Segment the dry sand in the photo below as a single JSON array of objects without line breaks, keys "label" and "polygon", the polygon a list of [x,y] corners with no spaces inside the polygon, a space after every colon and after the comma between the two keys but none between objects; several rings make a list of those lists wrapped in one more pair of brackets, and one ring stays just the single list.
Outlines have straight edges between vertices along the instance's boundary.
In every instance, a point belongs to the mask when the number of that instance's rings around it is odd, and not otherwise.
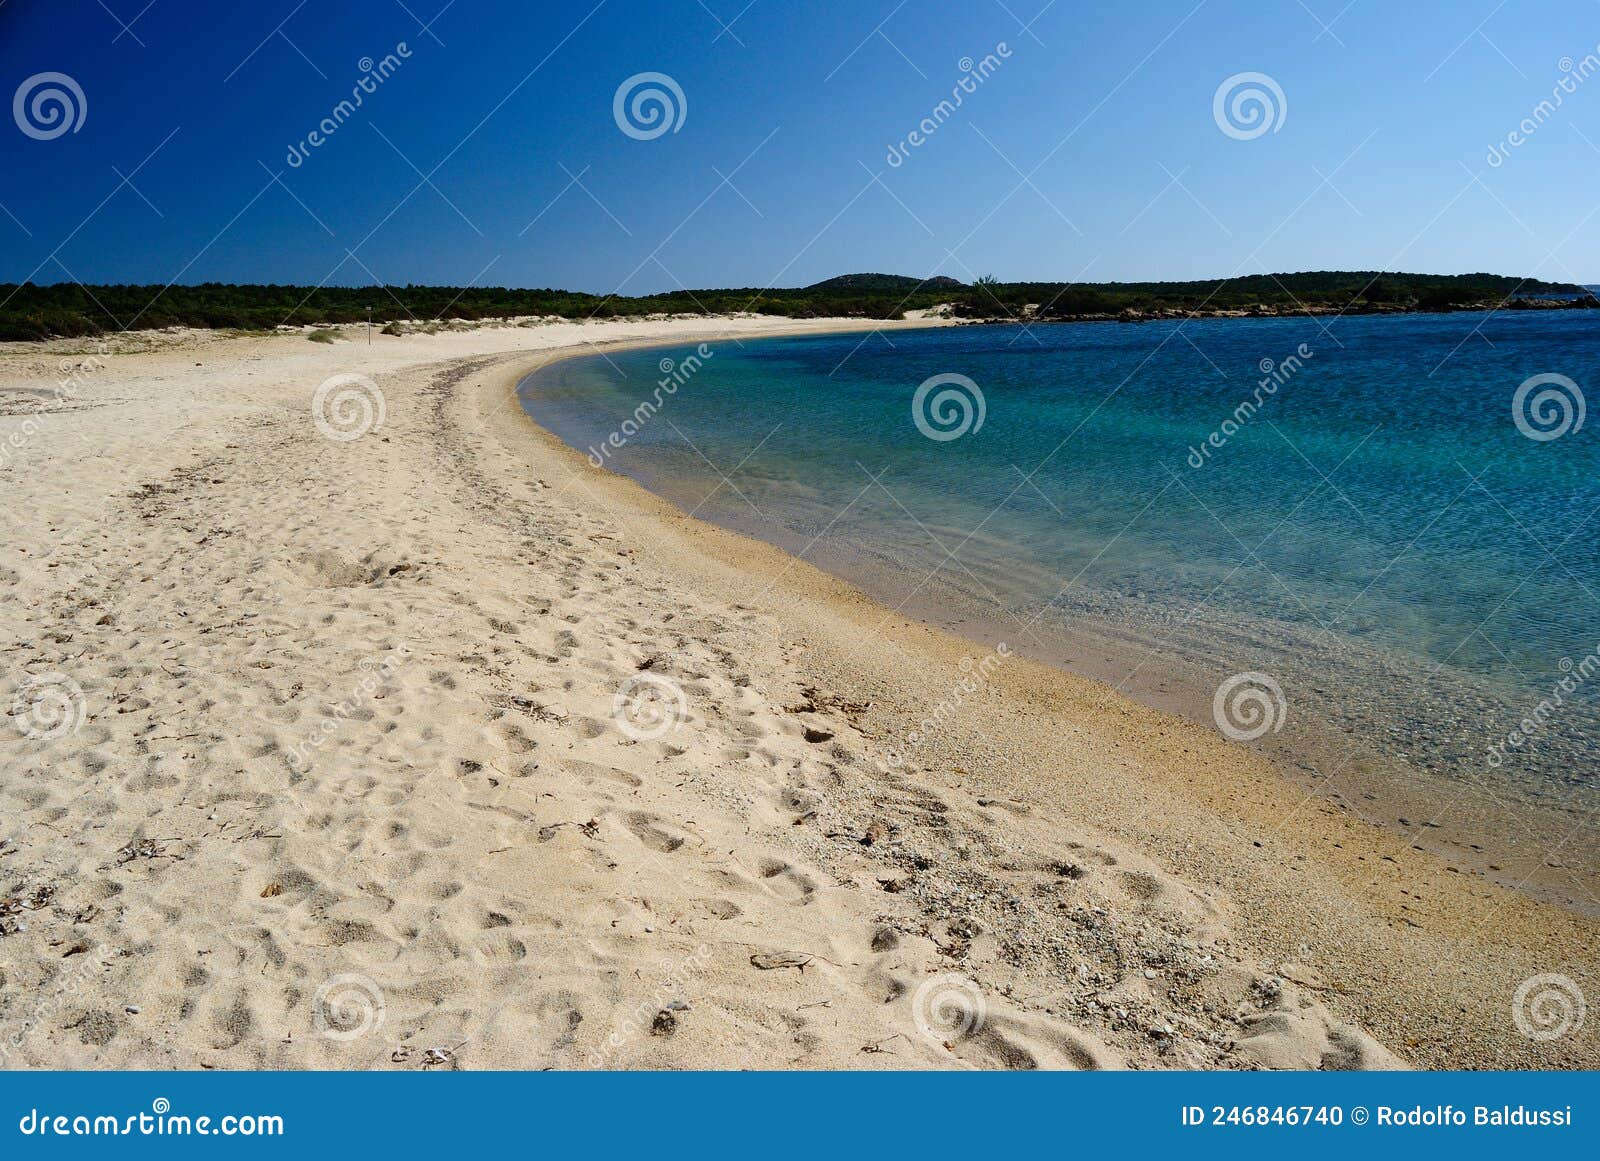
[{"label": "dry sand", "polygon": [[[896,616],[783,552],[697,522],[542,434],[515,406],[514,383],[542,360],[594,344],[797,331],[784,321],[743,319],[496,327],[339,343],[197,334],[123,336],[105,356],[86,342],[0,348],[0,699],[16,716],[0,737],[0,1057],[10,1067],[430,1068],[545,1067],[1596,1067],[1598,1020],[1550,1041],[1519,1032],[1512,1001],[1524,979],[1556,972],[1594,997],[1595,922],[1466,875],[1301,791],[1247,748],[1016,656],[976,667],[989,650]],[[351,440],[329,439],[313,421],[312,392],[331,375],[369,375],[383,392],[383,426]],[[682,719],[660,736],[629,736],[613,713],[618,693],[651,686]],[[928,716],[942,720],[918,746],[903,739]]]}]

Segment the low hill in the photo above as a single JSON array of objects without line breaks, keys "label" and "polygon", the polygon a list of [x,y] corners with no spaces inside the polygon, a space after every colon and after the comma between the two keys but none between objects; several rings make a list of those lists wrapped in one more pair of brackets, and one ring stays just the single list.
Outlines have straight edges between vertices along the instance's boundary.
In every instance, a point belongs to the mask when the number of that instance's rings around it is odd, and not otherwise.
[{"label": "low hill", "polygon": [[908,276],[873,273],[858,273],[836,276],[807,287],[806,291],[849,294],[876,293],[891,293],[908,294],[922,289],[935,290],[945,288],[963,289],[965,284],[949,276],[936,276],[925,279],[919,279]]}]

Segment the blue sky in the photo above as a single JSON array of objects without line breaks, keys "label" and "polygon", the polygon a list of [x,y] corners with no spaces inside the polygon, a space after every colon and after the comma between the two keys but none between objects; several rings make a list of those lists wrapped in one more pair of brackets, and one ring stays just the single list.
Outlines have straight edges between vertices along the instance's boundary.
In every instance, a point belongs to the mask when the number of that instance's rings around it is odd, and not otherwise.
[{"label": "blue sky", "polygon": [[[13,96],[43,72],[71,77],[87,108],[77,130],[43,140],[0,118],[0,280],[119,282],[470,283],[643,293],[678,287],[796,285],[855,270],[1048,280],[1195,278],[1324,267],[1498,272],[1600,282],[1600,74],[1577,83],[1496,166],[1486,159],[1588,54],[1600,57],[1600,2],[1549,0],[1532,9],[1491,0],[1082,3],[1038,0],[783,2],[779,0],[575,0],[562,4],[430,0],[213,4],[187,0],[5,0],[0,7],[0,96]],[[629,76],[666,73],[685,96],[678,129],[641,141],[618,128],[612,99]],[[1247,140],[1223,131],[1213,113],[1219,85],[1241,73],[1263,73],[1276,84],[1274,129]],[[364,57],[378,61],[404,43],[409,56],[296,167],[287,156],[358,84]],[[1004,46],[1008,55],[896,166],[887,155],[958,86],[964,67]]]}]

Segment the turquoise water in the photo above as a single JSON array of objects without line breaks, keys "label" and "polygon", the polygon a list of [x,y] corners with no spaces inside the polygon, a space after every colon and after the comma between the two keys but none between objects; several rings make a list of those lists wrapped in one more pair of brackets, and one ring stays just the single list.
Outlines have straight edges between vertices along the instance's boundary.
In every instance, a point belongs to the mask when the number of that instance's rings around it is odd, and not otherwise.
[{"label": "turquoise water", "polygon": [[[558,362],[524,383],[524,403],[535,419],[605,466],[635,477],[699,516],[767,538],[863,585],[887,604],[1082,670],[1142,696],[1182,706],[1204,720],[1219,682],[1240,671],[1270,674],[1289,707],[1282,730],[1263,739],[1328,769],[1358,750],[1456,777],[1492,775],[1533,796],[1582,797],[1600,770],[1600,672],[1574,683],[1600,646],[1600,416],[1553,439],[1530,439],[1513,419],[1513,395],[1528,377],[1559,373],[1583,390],[1600,384],[1600,311],[1295,319],[999,326],[714,343],[705,348],[658,348]],[[927,378],[967,376],[982,395],[983,421],[955,439],[930,439],[913,420],[913,396]],[[1500,745],[1567,672],[1575,685],[1525,744]],[[617,437],[642,400],[660,403]]]}]

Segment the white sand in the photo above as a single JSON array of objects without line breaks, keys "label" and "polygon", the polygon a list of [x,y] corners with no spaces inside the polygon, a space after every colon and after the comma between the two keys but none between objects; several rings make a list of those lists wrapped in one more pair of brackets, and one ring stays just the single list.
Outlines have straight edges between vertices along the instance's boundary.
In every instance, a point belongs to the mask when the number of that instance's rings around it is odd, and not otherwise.
[{"label": "white sand", "polygon": [[[125,337],[60,396],[61,361],[93,343],[0,347],[0,601],[0,702],[19,711],[0,737],[0,1058],[25,1067],[1187,1067],[1597,1064],[1595,1029],[1543,1043],[1518,1033],[1509,1005],[1524,977],[1561,971],[1593,990],[1593,923],[1462,875],[1301,793],[1241,747],[1045,667],[1007,659],[899,773],[885,764],[892,742],[949,696],[984,649],[903,620],[778,551],[699,524],[546,438],[516,409],[510,387],[554,347],[707,333],[704,320],[475,329],[353,343],[186,334]],[[348,442],[327,438],[312,420],[312,392],[331,375],[369,375],[383,392],[383,426]],[[682,694],[684,719],[662,737],[630,739],[612,712],[618,690],[645,681]],[[795,323],[743,319],[713,324],[718,334],[795,332]]]}]

